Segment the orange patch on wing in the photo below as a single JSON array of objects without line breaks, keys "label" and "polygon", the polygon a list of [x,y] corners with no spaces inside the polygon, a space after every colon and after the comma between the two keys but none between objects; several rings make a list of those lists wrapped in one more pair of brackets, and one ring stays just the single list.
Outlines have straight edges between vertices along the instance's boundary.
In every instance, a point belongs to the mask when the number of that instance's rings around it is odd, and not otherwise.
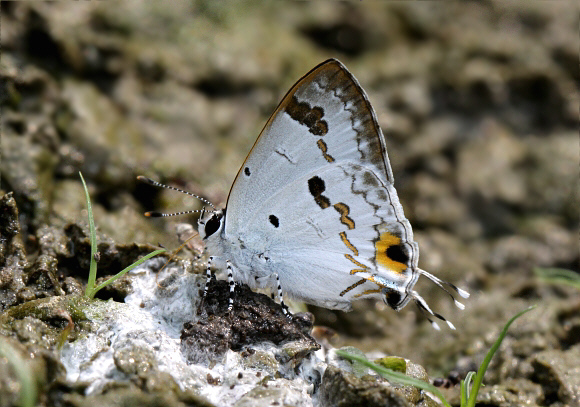
[{"label": "orange patch on wing", "polygon": [[387,232],[383,232],[380,236],[379,240],[375,243],[376,255],[376,260],[378,264],[389,270],[397,273],[401,273],[407,268],[406,264],[393,260],[387,256],[387,251],[390,247],[399,245],[402,240],[398,237],[393,235]]}]

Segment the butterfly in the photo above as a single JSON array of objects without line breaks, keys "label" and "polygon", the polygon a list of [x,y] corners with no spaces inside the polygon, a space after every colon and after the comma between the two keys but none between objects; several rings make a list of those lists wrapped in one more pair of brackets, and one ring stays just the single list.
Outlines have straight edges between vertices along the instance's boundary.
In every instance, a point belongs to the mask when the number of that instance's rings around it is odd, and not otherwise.
[{"label": "butterfly", "polygon": [[[413,289],[420,275],[425,276],[449,294],[460,309],[464,308],[451,291],[467,299],[469,293],[418,268],[419,249],[399,201],[383,135],[370,102],[355,77],[337,59],[329,59],[308,72],[289,90],[269,119],[237,174],[228,196],[226,208],[219,210],[205,200],[214,209],[203,212],[198,222],[198,230],[209,254],[205,295],[211,276],[212,265],[227,270],[231,296],[228,309],[232,310],[235,282],[248,284],[251,288],[268,288],[276,290],[284,311],[283,293],[307,303],[331,309],[351,310],[353,301],[366,298],[379,298],[395,310],[400,310],[412,299],[438,330],[438,326],[429,316],[445,321],[453,330],[453,325],[442,316],[432,311],[426,301]],[[157,212],[149,212],[149,216],[167,216]],[[146,181],[163,187],[155,181],[140,177]]]}]

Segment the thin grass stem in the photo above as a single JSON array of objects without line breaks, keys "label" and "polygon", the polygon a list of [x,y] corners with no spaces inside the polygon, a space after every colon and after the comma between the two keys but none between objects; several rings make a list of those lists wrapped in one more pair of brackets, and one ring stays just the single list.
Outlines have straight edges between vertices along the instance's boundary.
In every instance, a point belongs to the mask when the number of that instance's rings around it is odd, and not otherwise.
[{"label": "thin grass stem", "polygon": [[495,353],[499,348],[508,331],[511,324],[522,315],[530,311],[536,307],[536,304],[520,312],[514,316],[507,322],[496,341],[486,355],[476,374],[469,396],[467,403],[467,407],[475,407],[477,395],[482,384],[484,375],[489,365],[489,364]]},{"label": "thin grass stem", "polygon": [[342,350],[337,350],[336,354],[344,358],[356,361],[370,368],[378,373],[382,376],[390,381],[396,382],[404,385],[413,386],[432,393],[447,407],[451,407],[439,389],[429,383],[410,377],[405,374],[388,369],[371,362],[365,358],[355,355],[354,355]]},{"label": "thin grass stem", "polygon": [[23,359],[18,351],[11,346],[4,342],[0,348],[0,355],[7,359],[8,363],[14,370],[20,383],[20,392],[19,405],[22,407],[32,407],[36,404],[37,394],[37,387],[29,363]]},{"label": "thin grass stem", "polygon": [[96,280],[97,268],[97,264],[95,256],[97,252],[96,234],[91,202],[88,189],[84,179],[81,172],[79,172],[80,177],[83,185],[86,199],[88,215],[89,227],[90,240],[91,252],[89,274],[85,295],[89,298],[93,298],[94,294],[93,290]]},{"label": "thin grass stem", "polygon": [[158,249],[142,257],[121,271],[115,275],[111,277],[93,289],[91,298],[93,298],[96,293],[103,288],[112,283],[134,268],[151,258],[157,255],[166,251],[166,249]]}]

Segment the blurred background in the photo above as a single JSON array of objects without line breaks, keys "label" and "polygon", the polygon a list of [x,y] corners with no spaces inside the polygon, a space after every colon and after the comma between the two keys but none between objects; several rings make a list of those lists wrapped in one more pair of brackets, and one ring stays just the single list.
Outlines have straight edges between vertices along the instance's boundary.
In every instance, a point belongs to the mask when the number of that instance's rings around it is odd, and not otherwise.
[{"label": "blurred background", "polygon": [[64,229],[69,222],[85,224],[84,196],[77,172],[81,170],[89,185],[99,231],[113,242],[178,245],[173,224],[195,218],[153,220],[142,217],[144,210],[178,211],[200,208],[200,203],[182,195],[136,183],[139,174],[194,192],[223,207],[234,177],[271,112],[291,85],[314,66],[330,57],[341,59],[366,90],[385,134],[396,187],[421,249],[420,267],[473,293],[462,313],[432,284],[421,282],[417,288],[433,308],[452,320],[459,330],[434,332],[413,305],[398,313],[372,302],[357,304],[355,312],[347,314],[312,308],[318,323],[338,332],[337,343],[400,355],[447,372],[461,356],[476,358],[510,316],[534,302],[542,305],[520,328],[522,339],[534,332],[545,340],[533,350],[554,349],[564,351],[580,341],[578,290],[539,282],[532,272],[535,267],[555,267],[579,271],[579,62],[579,6],[573,2],[494,1],[441,3],[293,2],[132,1],[128,2],[2,2],[2,52],[0,61],[2,117],[0,189],[13,192],[20,210],[22,235],[31,265],[43,251],[42,243],[47,230]]}]

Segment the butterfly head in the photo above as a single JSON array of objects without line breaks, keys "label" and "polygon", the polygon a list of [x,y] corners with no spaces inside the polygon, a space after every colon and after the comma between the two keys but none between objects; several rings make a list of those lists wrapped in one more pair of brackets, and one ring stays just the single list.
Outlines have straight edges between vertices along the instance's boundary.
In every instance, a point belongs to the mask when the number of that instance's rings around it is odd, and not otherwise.
[{"label": "butterfly head", "polygon": [[405,289],[395,282],[389,280],[389,279],[379,275],[374,275],[367,280],[374,282],[379,288],[374,292],[380,292],[382,299],[388,306],[397,311],[401,310],[413,297],[412,292],[406,292]]},{"label": "butterfly head", "polygon": [[204,240],[213,235],[218,235],[222,229],[224,224],[225,216],[225,209],[219,210],[207,211],[203,210],[200,217],[198,221],[198,231],[200,236]]}]

